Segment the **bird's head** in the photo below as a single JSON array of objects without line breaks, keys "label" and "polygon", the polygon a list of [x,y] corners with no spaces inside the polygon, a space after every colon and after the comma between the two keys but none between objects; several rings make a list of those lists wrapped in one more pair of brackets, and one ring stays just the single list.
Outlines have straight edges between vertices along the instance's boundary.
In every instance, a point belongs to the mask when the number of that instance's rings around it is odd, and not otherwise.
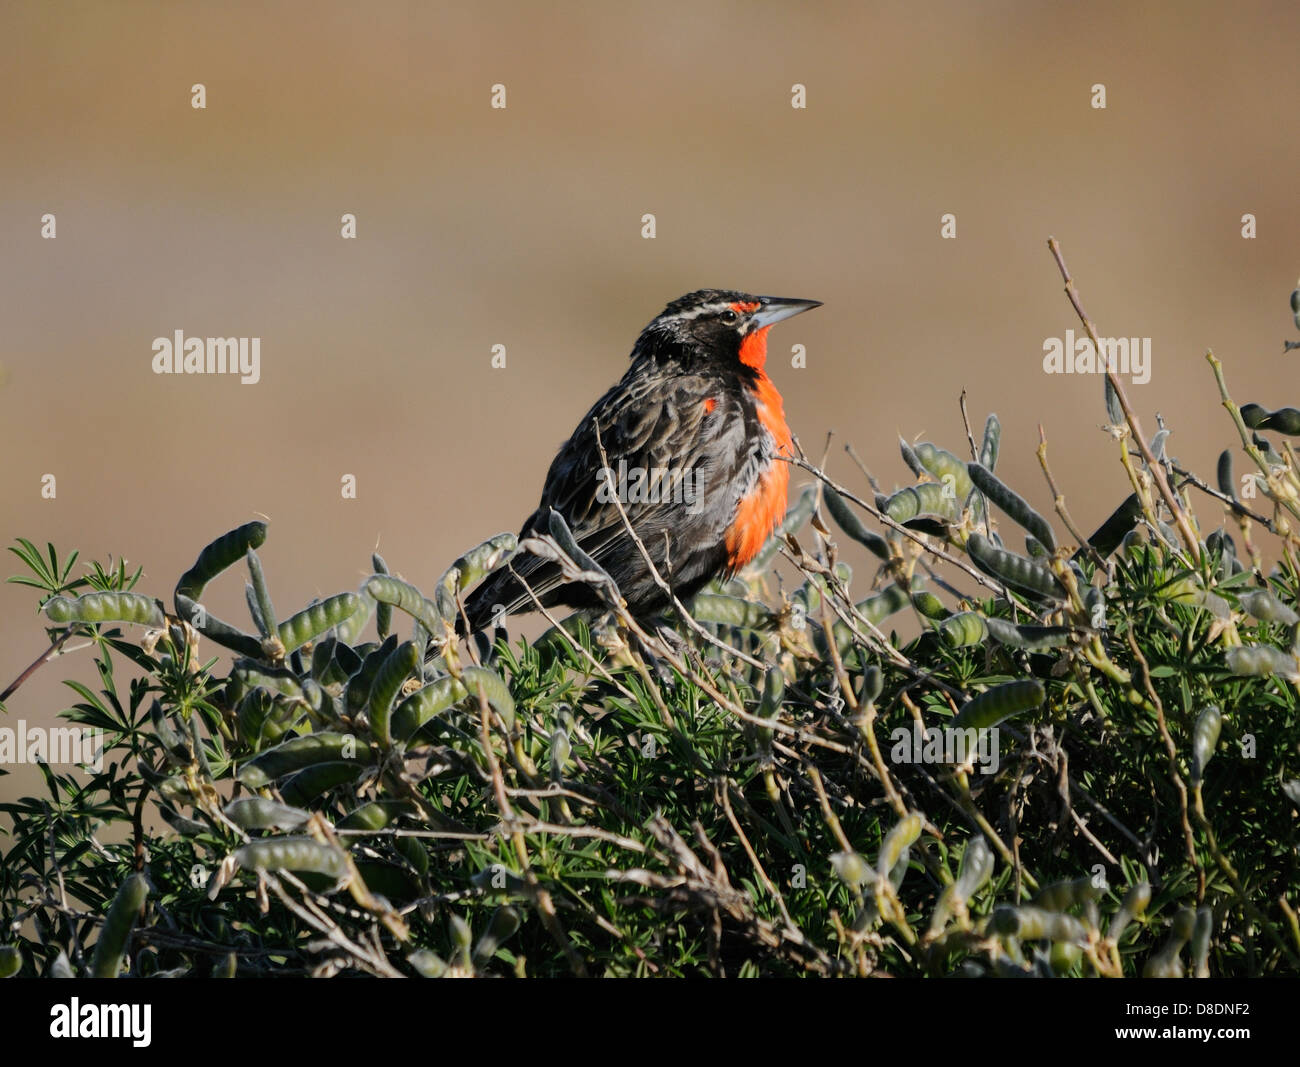
[{"label": "bird's head", "polygon": [[633,353],[633,357],[674,358],[692,363],[703,360],[734,364],[761,371],[765,363],[767,334],[772,324],[821,305],[819,301],[751,295],[739,291],[707,289],[693,292],[673,301],[644,329]]}]

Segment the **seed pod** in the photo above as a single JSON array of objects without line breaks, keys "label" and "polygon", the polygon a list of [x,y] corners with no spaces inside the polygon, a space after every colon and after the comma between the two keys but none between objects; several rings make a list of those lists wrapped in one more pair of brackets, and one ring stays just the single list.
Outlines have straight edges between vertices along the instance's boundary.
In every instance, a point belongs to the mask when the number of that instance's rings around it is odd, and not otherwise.
[{"label": "seed pod", "polygon": [[977,696],[963,706],[953,723],[954,727],[982,729],[990,728],[1015,715],[1041,706],[1045,699],[1045,688],[1039,679],[1008,681]]},{"label": "seed pod", "polygon": [[999,936],[1015,936],[1019,928],[1019,918],[1017,909],[1013,906],[1008,904],[999,904],[990,915],[986,924],[987,933]]},{"label": "seed pod", "polygon": [[1169,937],[1163,945],[1148,960],[1143,969],[1143,978],[1182,978],[1185,972],[1180,957],[1181,949],[1191,937],[1195,927],[1195,915],[1191,908],[1181,908],[1174,916]]},{"label": "seed pod", "polygon": [[487,928],[473,949],[472,964],[476,970],[486,965],[496,954],[501,944],[513,936],[520,926],[521,920],[518,912],[510,906],[502,906],[494,911]]},{"label": "seed pod", "polygon": [[955,885],[963,901],[968,900],[990,879],[995,866],[995,859],[992,852],[982,837],[972,839],[965,849],[961,860]]},{"label": "seed pod", "polygon": [[166,623],[161,605],[155,600],[140,594],[128,592],[97,592],[82,595],[74,600],[60,596],[53,597],[44,604],[44,612],[50,620],[62,624],[74,623],[97,624],[117,622],[141,625],[160,630]]},{"label": "seed pod", "polygon": [[883,689],[883,674],[876,665],[869,665],[862,673],[858,693],[859,705],[865,705],[874,704],[879,698]]},{"label": "seed pod", "polygon": [[[888,586],[879,593],[857,603],[854,608],[873,625],[878,626],[888,617],[910,604],[910,593],[896,583]],[[854,638],[853,631],[844,622],[836,621],[832,624],[832,631],[837,648],[841,656],[846,656]],[[819,634],[818,645],[824,651],[822,644],[823,639]]]},{"label": "seed pod", "polygon": [[379,742],[386,745],[390,743],[390,716],[394,701],[404,682],[420,667],[420,653],[413,642],[405,642],[394,650],[383,663],[375,677],[370,693],[369,708],[371,731]]},{"label": "seed pod", "polygon": [[1165,447],[1170,431],[1166,429],[1161,429],[1152,437],[1149,446],[1150,450],[1155,461],[1160,463],[1165,461]]},{"label": "seed pod", "polygon": [[422,880],[427,875],[429,867],[429,857],[427,849],[418,837],[399,834],[395,839],[394,844],[396,849],[407,861]]},{"label": "seed pod", "polygon": [[259,687],[250,691],[241,699],[236,708],[236,716],[241,735],[247,743],[255,748],[259,748],[265,743],[276,743],[307,717],[308,705],[304,697],[288,697]]},{"label": "seed pod", "polygon": [[923,822],[920,814],[912,813],[904,817],[889,831],[882,845],[876,869],[878,875],[884,877],[894,870],[903,854],[920,836],[923,826]]},{"label": "seed pod", "polygon": [[267,667],[252,659],[238,659],[233,662],[227,685],[227,699],[232,703],[237,703],[249,691],[260,688],[286,696],[302,698],[302,686],[294,672],[286,668]]},{"label": "seed pod", "polygon": [[820,574],[809,577],[790,597],[791,603],[803,607],[805,615],[810,615],[820,609],[822,592],[825,587],[825,580]]},{"label": "seed pod", "polygon": [[263,657],[265,653],[260,640],[230,625],[209,612],[198,603],[181,592],[176,592],[175,598],[176,614],[204,636],[241,656],[256,660]]},{"label": "seed pod", "polygon": [[1126,426],[1126,420],[1118,395],[1108,375],[1104,381],[1104,389],[1105,403],[1109,424],[1113,426]]},{"label": "seed pod", "polygon": [[[1276,451],[1269,440],[1258,433],[1252,433],[1252,442],[1262,454],[1268,466],[1273,467],[1285,466],[1284,460]],[[1253,479],[1259,492],[1271,498],[1271,492],[1264,478],[1259,474],[1254,474]]]},{"label": "seed pod", "polygon": [[1300,436],[1300,410],[1293,407],[1284,407],[1272,412],[1257,404],[1249,403],[1240,408],[1241,417],[1246,426],[1255,430],[1272,430],[1288,436]]},{"label": "seed pod", "polygon": [[958,899],[964,905],[966,900],[960,896],[958,885],[951,884],[944,887],[939,896],[931,916],[928,931],[931,938],[936,937],[944,930],[950,921],[957,907]]},{"label": "seed pod", "polygon": [[940,524],[947,524],[955,521],[957,514],[957,500],[947,492],[947,486],[932,482],[927,482],[905,488],[889,496],[880,509],[896,522],[905,525],[915,522],[928,520]]},{"label": "seed pod", "polygon": [[349,679],[344,696],[344,707],[349,714],[356,715],[367,705],[374,679],[383,664],[397,647],[398,641],[396,636],[390,634],[381,645],[366,654],[358,671]]},{"label": "seed pod", "polygon": [[248,549],[260,547],[265,539],[267,527],[264,522],[255,521],[236,528],[206,546],[200,553],[195,563],[180,579],[175,590],[178,601],[178,614],[189,619],[180,608],[178,599],[182,596],[197,602],[208,583],[219,574],[246,556]]},{"label": "seed pod", "polygon": [[365,582],[365,590],[380,604],[386,604],[400,609],[421,624],[430,635],[442,632],[436,609],[413,585],[396,578],[385,575],[374,575]]},{"label": "seed pod", "polygon": [[452,946],[455,951],[460,966],[468,973],[471,969],[471,960],[470,949],[472,942],[472,931],[466,919],[455,913],[449,913],[449,929]]},{"label": "seed pod", "polygon": [[[334,649],[338,642],[334,636],[326,636],[325,638],[315,643],[311,650],[312,656],[309,670],[311,678],[319,684],[330,684],[324,680],[326,675],[331,668]],[[346,674],[342,680],[346,681]]]},{"label": "seed pod", "polygon": [[868,529],[840,495],[827,485],[824,492],[824,499],[834,520],[847,535],[865,546],[875,555],[884,560],[888,560],[890,556],[889,546],[884,537]]},{"label": "seed pod", "polygon": [[193,757],[187,739],[175,727],[170,717],[166,714],[159,701],[155,699],[150,707],[150,716],[154,731],[169,757],[182,763],[188,763]]},{"label": "seed pod", "polygon": [[1041,596],[1057,599],[1064,597],[1064,590],[1048,567],[996,546],[977,532],[970,536],[966,545],[967,554],[982,570],[1007,584]]},{"label": "seed pod", "polygon": [[1179,545],[1179,536],[1176,530],[1167,523],[1160,519],[1157,519],[1155,528],[1161,540],[1171,548],[1177,549]]},{"label": "seed pod", "polygon": [[563,516],[556,509],[550,508],[548,515],[548,530],[555,542],[566,555],[583,570],[599,575],[608,585],[609,589],[617,590],[616,584],[604,569],[579,546]]},{"label": "seed pod", "polygon": [[[340,639],[329,637],[317,643],[313,651],[313,677],[333,695],[344,696],[347,684],[363,667],[363,659],[357,652]],[[321,657],[318,670],[317,658]]]},{"label": "seed pod", "polygon": [[937,447],[928,442],[923,442],[915,446],[915,453],[927,472],[934,477],[936,481],[947,488],[957,501],[965,501],[973,487],[964,462],[951,452]]},{"label": "seed pod", "polygon": [[765,630],[772,628],[775,618],[773,612],[764,605],[758,602],[720,594],[699,593],[691,605],[691,613],[698,622],[723,625],[743,629]]},{"label": "seed pod", "polygon": [[1059,976],[1069,974],[1081,961],[1083,954],[1082,948],[1077,943],[1057,941],[1052,943],[1049,954],[1049,964],[1054,975]]},{"label": "seed pod", "polygon": [[1221,581],[1240,573],[1244,569],[1237,558],[1235,544],[1230,535],[1221,529],[1217,529],[1207,536],[1205,543],[1207,551],[1218,556],[1218,565],[1216,571],[1216,577]]},{"label": "seed pod", "polygon": [[1026,534],[1025,539],[1026,552],[1031,559],[1046,559],[1050,554],[1042,543],[1031,534]]},{"label": "seed pod", "polygon": [[206,750],[202,742],[200,726],[201,720],[199,715],[191,714],[188,721],[190,737],[190,746],[197,760],[202,778],[210,783],[214,778],[213,772],[208,760]]},{"label": "seed pod", "polygon": [[339,848],[319,842],[309,837],[272,837],[255,840],[243,846],[233,854],[238,866],[247,870],[289,871],[318,873],[340,881],[347,874],[347,855]]},{"label": "seed pod", "polygon": [[1150,885],[1145,882],[1138,882],[1131,886],[1122,901],[1119,909],[1112,920],[1107,936],[1110,941],[1117,943],[1132,920],[1143,915],[1150,901],[1152,893]]},{"label": "seed pod", "polygon": [[435,587],[435,600],[439,614],[445,619],[454,619],[458,611],[456,604],[457,595],[479,581],[496,568],[516,551],[518,542],[515,534],[502,533],[480,544],[457,559],[440,578]]},{"label": "seed pod", "polygon": [[371,760],[373,752],[369,745],[349,734],[319,732],[300,737],[295,737],[259,754],[240,768],[235,778],[250,789],[263,788],[287,774],[320,764],[343,760],[350,763],[357,769]]},{"label": "seed pod", "polygon": [[96,945],[91,968],[92,978],[116,978],[120,971],[127,944],[148,895],[148,884],[143,874],[134,873],[124,881],[117,892],[107,913],[99,939]]},{"label": "seed pod", "polygon": [[1191,956],[1194,978],[1210,978],[1208,957],[1213,929],[1213,913],[1209,907],[1201,907],[1196,912],[1194,929],[1191,938]]},{"label": "seed pod", "polygon": [[551,735],[550,742],[549,765],[551,781],[562,782],[564,768],[569,759],[572,748],[568,733],[563,727],[557,726]]},{"label": "seed pod", "polygon": [[1266,677],[1277,674],[1292,682],[1300,679],[1295,656],[1286,654],[1271,646],[1259,645],[1255,646],[1239,646],[1228,649],[1224,656],[1228,670],[1234,675]]},{"label": "seed pod", "polygon": [[912,604],[922,616],[934,620],[941,620],[948,617],[949,613],[937,596],[928,591],[920,590],[912,594]]},{"label": "seed pod", "polygon": [[256,599],[256,594],[252,582],[245,582],[245,589],[246,603],[255,628],[265,642],[273,631],[272,627],[268,626],[262,616],[262,610]]},{"label": "seed pod", "polygon": [[765,675],[763,692],[756,712],[759,717],[766,719],[774,719],[779,713],[781,709],[785,685],[785,676],[780,666],[773,666],[768,668]]},{"label": "seed pod", "polygon": [[932,915],[929,930],[931,936],[936,936],[944,929],[959,904],[964,908],[972,896],[987,882],[994,868],[993,855],[982,838],[974,838],[968,844],[963,853],[956,880],[942,890]]},{"label": "seed pod", "polygon": [[1297,328],[1300,328],[1300,287],[1292,292],[1290,299],[1290,305],[1293,311],[1293,316],[1296,322]]},{"label": "seed pod", "polygon": [[905,463],[915,476],[921,476],[926,473],[924,467],[916,453],[908,443],[900,435],[899,440],[900,452]]},{"label": "seed pod", "polygon": [[1084,604],[1088,617],[1088,625],[1094,629],[1104,629],[1108,626],[1105,612],[1106,598],[1103,590],[1094,586],[1086,586],[1084,590]]},{"label": "seed pod", "polygon": [[277,625],[276,618],[260,559],[252,546],[246,550],[245,557],[250,571],[249,596],[250,611],[261,635],[264,639],[275,633]]},{"label": "seed pod", "polygon": [[331,597],[324,601],[310,606],[279,625],[278,634],[286,652],[290,652],[313,640],[357,611],[360,606],[360,599],[357,594],[346,592]]},{"label": "seed pod", "polygon": [[1291,608],[1283,603],[1269,591],[1261,589],[1250,593],[1242,594],[1239,599],[1242,609],[1255,618],[1263,622],[1292,626],[1300,622],[1300,616]]},{"label": "seed pod", "polygon": [[423,726],[432,719],[465,699],[469,695],[461,682],[450,676],[444,676],[424,686],[404,699],[392,712],[390,729],[392,738],[398,741],[407,741]]},{"label": "seed pod", "polygon": [[363,586],[357,594],[358,602],[356,610],[336,625],[335,632],[340,642],[350,647],[356,645],[370,620],[379,607]]},{"label": "seed pod", "polygon": [[878,625],[891,615],[905,607],[910,601],[910,593],[898,584],[892,584],[877,594],[860,601],[855,606],[857,610],[874,625]]},{"label": "seed pod", "polygon": [[477,667],[467,667],[462,672],[462,681],[470,696],[476,696],[481,685],[488,703],[502,720],[507,730],[513,731],[515,726],[515,704],[509,689],[499,675],[488,669]]},{"label": "seed pod", "polygon": [[967,464],[967,470],[974,485],[994,504],[1025,530],[1031,534],[1051,552],[1056,550],[1056,541],[1051,526],[1028,503],[988,470],[979,464],[973,462]]},{"label": "seed pod", "polygon": [[209,977],[217,979],[232,978],[237,977],[238,965],[238,955],[233,952],[228,952],[223,956],[219,956],[213,963]]},{"label": "seed pod", "polygon": [[23,959],[21,951],[17,946],[3,944],[0,948],[0,979],[10,978],[19,973],[22,967]]},{"label": "seed pod", "polygon": [[851,888],[860,888],[870,876],[871,868],[857,852],[837,852],[831,855],[830,860],[834,873],[845,884]]},{"label": "seed pod", "polygon": [[1192,782],[1194,786],[1202,782],[1205,767],[1213,756],[1218,742],[1222,721],[1221,712],[1217,706],[1210,705],[1203,709],[1198,717],[1193,733]]},{"label": "seed pod", "polygon": [[1074,906],[1081,906],[1100,899],[1103,890],[1095,886],[1091,878],[1082,877],[1077,879],[1060,881],[1044,886],[1036,894],[1030,903],[1050,911],[1063,911]]},{"label": "seed pod", "polygon": [[458,558],[447,570],[439,581],[438,586],[462,592],[479,581],[499,566],[517,550],[518,538],[514,533],[500,533],[485,541]]},{"label": "seed pod", "polygon": [[[389,636],[391,629],[392,604],[376,602],[375,612],[377,631],[381,640]],[[374,572],[378,575],[388,575],[390,571],[386,562],[380,554],[376,552],[372,554],[372,565]]]},{"label": "seed pod", "polygon": [[225,808],[225,815],[236,825],[246,830],[259,829],[293,829],[305,823],[310,816],[310,812],[288,806],[269,798],[250,796],[231,801]]},{"label": "seed pod", "polygon": [[1087,935],[1087,928],[1080,920],[1072,916],[1029,905],[1014,907],[1003,905],[998,907],[990,918],[989,931],[1000,935],[1017,937],[1022,940],[1046,940],[1070,942],[1084,940]]},{"label": "seed pod", "polygon": [[1068,645],[1072,631],[1069,627],[1061,626],[1017,625],[1001,619],[990,617],[985,620],[988,632],[1002,645],[1028,649],[1037,649],[1061,647]]},{"label": "seed pod", "polygon": [[338,830],[363,830],[378,831],[386,828],[409,806],[406,801],[385,800],[369,801],[356,808],[337,824]]},{"label": "seed pod", "polygon": [[1233,458],[1231,450],[1226,449],[1218,456],[1216,476],[1219,491],[1231,499],[1236,501],[1236,486],[1233,474]]},{"label": "seed pod", "polygon": [[449,968],[445,960],[429,949],[420,949],[407,954],[407,961],[418,973],[421,977],[434,979],[443,977]]},{"label": "seed pod", "polygon": [[979,456],[979,461],[981,465],[991,472],[995,469],[1000,443],[1001,426],[996,414],[991,413],[986,420]]},{"label": "seed pod", "polygon": [[1103,557],[1108,556],[1119,547],[1123,539],[1135,526],[1142,514],[1141,503],[1136,493],[1129,495],[1088,540],[1089,545]]},{"label": "seed pod", "polygon": [[985,618],[977,612],[967,611],[951,615],[941,621],[936,628],[946,644],[950,647],[966,647],[983,643],[989,632]]}]

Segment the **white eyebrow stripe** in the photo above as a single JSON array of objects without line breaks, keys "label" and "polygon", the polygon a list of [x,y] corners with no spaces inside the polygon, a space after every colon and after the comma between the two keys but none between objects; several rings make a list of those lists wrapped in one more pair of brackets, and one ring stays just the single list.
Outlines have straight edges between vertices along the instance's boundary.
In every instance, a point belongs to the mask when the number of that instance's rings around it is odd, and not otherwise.
[{"label": "white eyebrow stripe", "polygon": [[700,306],[679,312],[670,317],[683,321],[690,321],[705,314],[718,313],[731,308],[731,303],[723,301]]}]

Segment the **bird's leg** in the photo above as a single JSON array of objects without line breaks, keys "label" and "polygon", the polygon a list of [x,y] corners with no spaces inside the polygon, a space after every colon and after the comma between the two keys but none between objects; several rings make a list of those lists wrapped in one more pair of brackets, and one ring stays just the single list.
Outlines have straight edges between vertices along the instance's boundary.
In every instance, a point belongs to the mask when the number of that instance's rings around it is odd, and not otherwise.
[{"label": "bird's leg", "polygon": [[666,620],[661,620],[656,623],[654,630],[655,636],[670,649],[682,655],[689,646],[687,639],[673,626]]}]

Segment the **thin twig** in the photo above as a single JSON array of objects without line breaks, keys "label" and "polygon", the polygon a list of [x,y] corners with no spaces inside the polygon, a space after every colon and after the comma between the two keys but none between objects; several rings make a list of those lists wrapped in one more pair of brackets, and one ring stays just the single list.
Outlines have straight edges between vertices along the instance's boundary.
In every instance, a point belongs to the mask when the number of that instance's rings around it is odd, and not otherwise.
[{"label": "thin twig", "polygon": [[[1138,446],[1160,494],[1173,517],[1193,562],[1199,564],[1201,556],[1199,542],[1191,528],[1186,514],[1169,484],[1162,464],[1157,461],[1143,433],[1137,416],[1130,404],[1116,370],[1107,358],[1106,375],[1115,393],[1126,419],[1134,441]],[[1081,321],[1099,357],[1103,351],[1094,324],[1082,307],[1076,287],[1064,261],[1059,242],[1053,237],[1047,241],[1065,283],[1065,291]]]}]

